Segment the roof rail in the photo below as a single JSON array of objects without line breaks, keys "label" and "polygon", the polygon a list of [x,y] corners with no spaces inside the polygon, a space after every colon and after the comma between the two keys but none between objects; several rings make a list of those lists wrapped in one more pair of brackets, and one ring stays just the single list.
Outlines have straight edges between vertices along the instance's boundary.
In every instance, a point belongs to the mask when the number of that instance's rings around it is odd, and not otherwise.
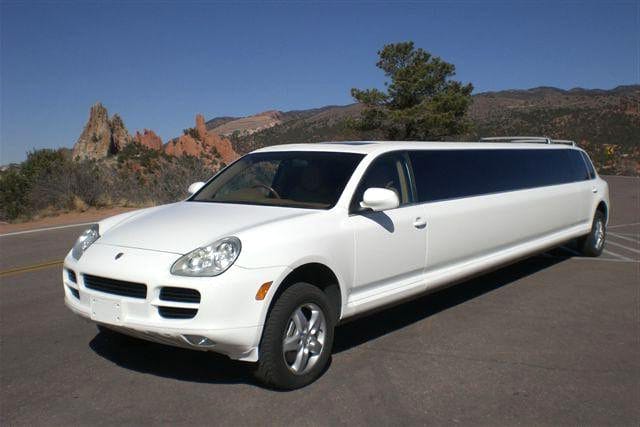
[{"label": "roof rail", "polygon": [[348,145],[358,145],[379,144],[384,142],[386,141],[370,140],[366,140],[364,141],[317,141],[314,143],[321,144],[334,144],[341,145],[339,144]]},{"label": "roof rail", "polygon": [[575,147],[576,145],[576,143],[574,141],[570,140],[552,140],[552,142],[550,143],[557,144],[563,144],[570,145]]},{"label": "roof rail", "polygon": [[479,139],[482,142],[503,142],[526,143],[534,143],[557,144],[565,144],[575,146],[575,142],[570,140],[555,140],[548,137],[524,136],[505,136],[503,137],[487,137]]}]

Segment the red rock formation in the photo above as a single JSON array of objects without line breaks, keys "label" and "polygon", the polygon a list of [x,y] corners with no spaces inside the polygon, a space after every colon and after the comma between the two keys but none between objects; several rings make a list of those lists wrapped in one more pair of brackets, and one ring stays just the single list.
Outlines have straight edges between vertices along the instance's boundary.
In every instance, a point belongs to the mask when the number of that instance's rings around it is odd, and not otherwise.
[{"label": "red rock formation", "polygon": [[239,156],[233,148],[231,142],[227,139],[206,130],[204,117],[199,113],[196,117],[196,129],[206,146],[215,148],[224,162],[228,164],[236,160]]},{"label": "red rock formation", "polygon": [[195,139],[189,135],[182,135],[174,140],[169,142],[165,148],[166,154],[179,157],[183,155],[200,156],[203,150],[201,144]]},{"label": "red rock formation", "polygon": [[[151,149],[162,150],[163,146],[161,138],[151,130],[145,129],[143,133],[137,132],[133,138],[129,134],[121,117],[116,114],[110,119],[106,108],[99,103],[91,107],[89,119],[73,150],[73,157],[80,159],[101,159],[113,154],[116,154],[133,141]],[[189,155],[202,158],[209,164],[219,164],[218,160],[228,164],[239,157],[233,148],[230,141],[214,133],[207,131],[204,117],[198,113],[195,122],[195,131],[181,136],[169,142],[164,149],[167,154],[175,156]]]},{"label": "red rock formation", "polygon": [[216,147],[219,154],[223,161],[227,164],[229,164],[234,161],[240,157],[238,153],[234,150],[230,140],[220,137],[216,135],[212,135],[217,138]]},{"label": "red rock formation", "polygon": [[152,130],[144,129],[142,134],[137,130],[133,140],[136,142],[148,148],[156,150],[162,150],[163,146],[162,139]]},{"label": "red rock formation", "polygon": [[89,118],[80,136],[74,146],[73,151],[73,158],[82,160],[87,159],[101,159],[118,152],[132,140],[120,116],[116,114],[110,119],[109,118],[107,109],[100,103],[96,103],[91,107]]},{"label": "red rock formation", "polygon": [[73,151],[73,158],[82,160],[87,159],[97,159],[105,157],[109,154],[111,146],[111,132],[107,109],[100,103],[96,103],[91,107],[89,118],[80,136],[74,146]]},{"label": "red rock formation", "polygon": [[132,139],[127,130],[121,117],[116,113],[109,121],[111,132],[111,144],[110,153],[112,154],[116,153],[120,151],[128,144],[132,141]]},{"label": "red rock formation", "polygon": [[223,162],[228,164],[239,157],[233,148],[229,140],[207,131],[203,115],[198,114],[195,121],[196,139],[194,136],[185,134],[174,140],[169,142],[165,148],[167,154],[176,156],[189,155],[200,157],[205,157],[215,151],[219,154]]},{"label": "red rock formation", "polygon": [[198,134],[199,138],[203,140],[204,141],[208,135],[206,128],[204,116],[201,114],[197,114],[195,120],[196,125],[195,128]]}]

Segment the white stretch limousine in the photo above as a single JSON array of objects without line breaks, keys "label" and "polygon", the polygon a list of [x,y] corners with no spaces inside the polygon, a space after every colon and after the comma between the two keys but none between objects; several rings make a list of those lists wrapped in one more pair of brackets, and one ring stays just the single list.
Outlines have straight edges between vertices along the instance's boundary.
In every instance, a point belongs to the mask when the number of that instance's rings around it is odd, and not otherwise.
[{"label": "white stretch limousine", "polygon": [[596,173],[586,153],[571,145],[520,137],[501,139],[509,142],[454,143],[422,142],[346,142],[273,146],[252,152],[224,169],[206,183],[195,183],[189,189],[192,195],[185,201],[122,214],[105,220],[85,231],[65,258],[63,276],[66,304],[72,311],[98,324],[103,334],[117,332],[172,345],[223,353],[234,359],[255,362],[258,378],[274,387],[292,389],[310,383],[322,373],[331,355],[335,324],[348,317],[422,293],[433,290],[575,239],[582,254],[597,257],[603,250],[609,207],[608,186]]}]

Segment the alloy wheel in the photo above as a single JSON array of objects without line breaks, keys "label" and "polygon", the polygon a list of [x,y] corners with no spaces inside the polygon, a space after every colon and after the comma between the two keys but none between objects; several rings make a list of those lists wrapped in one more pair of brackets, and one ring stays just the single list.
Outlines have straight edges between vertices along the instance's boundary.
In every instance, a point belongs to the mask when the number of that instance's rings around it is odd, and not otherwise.
[{"label": "alloy wheel", "polygon": [[325,315],[318,305],[311,303],[305,303],[295,309],[288,320],[287,325],[282,341],[282,351],[285,363],[291,372],[297,375],[303,375],[309,372],[321,357],[324,346],[327,324]]},{"label": "alloy wheel", "polygon": [[596,221],[595,228],[594,233],[595,231],[595,246],[598,250],[604,245],[605,237],[605,230],[603,221],[599,219],[599,220]]}]

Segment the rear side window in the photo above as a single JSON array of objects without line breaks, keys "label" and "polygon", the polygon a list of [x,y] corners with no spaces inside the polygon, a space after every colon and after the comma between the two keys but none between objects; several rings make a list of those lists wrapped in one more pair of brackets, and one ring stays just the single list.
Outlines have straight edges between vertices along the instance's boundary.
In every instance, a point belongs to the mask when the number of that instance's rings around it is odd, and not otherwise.
[{"label": "rear side window", "polygon": [[576,161],[581,159],[573,155],[577,150],[561,149],[500,150],[490,149],[485,150],[475,149],[473,150],[449,150],[411,151],[409,155],[413,169],[417,190],[417,198],[419,202],[426,202],[465,197],[581,181],[587,178],[587,170]]},{"label": "rear side window", "polygon": [[585,162],[580,152],[576,150],[568,150],[569,155],[571,167],[573,168],[573,173],[575,177],[575,180],[586,180],[590,179],[590,175]]},{"label": "rear side window", "polygon": [[581,151],[580,153],[586,165],[590,179],[594,179],[596,177],[596,173],[592,163],[590,159],[586,153]]}]

